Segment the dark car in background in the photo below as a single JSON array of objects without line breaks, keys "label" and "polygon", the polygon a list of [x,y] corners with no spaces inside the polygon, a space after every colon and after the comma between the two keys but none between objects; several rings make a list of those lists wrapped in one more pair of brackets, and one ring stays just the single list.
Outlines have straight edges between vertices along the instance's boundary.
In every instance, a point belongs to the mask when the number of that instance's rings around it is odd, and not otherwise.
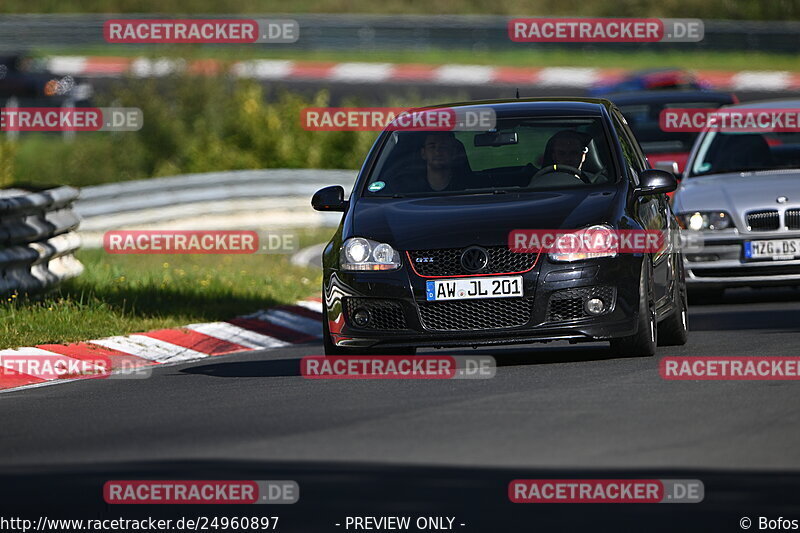
[{"label": "dark car in background", "polygon": [[59,106],[65,103],[77,103],[87,101],[92,95],[92,89],[90,85],[84,82],[80,82],[69,76],[58,76],[48,71],[42,63],[33,57],[26,54],[19,53],[15,54],[0,55],[0,105],[6,106],[9,98],[15,98],[18,103],[22,102],[26,105],[40,106],[44,107]]},{"label": "dark car in background", "polygon": [[626,118],[650,163],[655,168],[667,169],[673,172],[683,172],[690,152],[699,133],[693,132],[666,132],[660,127],[659,117],[662,111],[675,108],[700,109],[714,109],[737,102],[737,98],[732,93],[708,91],[667,90],[669,91],[646,91],[612,94],[606,97],[614,103]]},{"label": "dark car in background", "polygon": [[692,72],[676,68],[664,68],[660,69],[649,69],[632,72],[621,79],[610,83],[600,84],[590,89],[589,96],[607,98],[610,94],[621,92],[672,90],[705,90],[711,88],[697,79]]},{"label": "dark car in background", "polygon": [[[523,99],[458,104],[447,107],[478,110],[490,108],[496,116],[496,127],[488,131],[429,132],[421,131],[384,131],[374,143],[347,201],[340,185],[319,190],[311,201],[316,210],[344,212],[341,224],[323,252],[323,327],[326,354],[383,353],[413,353],[417,347],[477,346],[567,340],[573,342],[607,340],[617,354],[652,355],[657,344],[684,344],[687,336],[687,308],[681,255],[667,238],[664,247],[653,253],[585,254],[560,252],[520,253],[509,249],[509,232],[520,229],[657,230],[667,235],[679,230],[666,195],[677,186],[671,173],[647,168],[646,159],[620,112],[609,101],[592,99]],[[580,162],[568,160],[575,145]],[[436,179],[444,167],[450,182]],[[567,138],[579,139],[578,145],[561,142]]]}]

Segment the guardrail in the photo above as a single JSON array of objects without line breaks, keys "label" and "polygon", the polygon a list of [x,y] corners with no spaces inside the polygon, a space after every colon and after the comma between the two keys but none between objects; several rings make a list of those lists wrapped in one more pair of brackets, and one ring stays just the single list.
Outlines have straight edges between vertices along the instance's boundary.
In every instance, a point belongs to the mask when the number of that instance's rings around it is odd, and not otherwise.
[{"label": "guardrail", "polygon": [[81,233],[84,247],[98,247],[102,245],[102,233],[109,230],[125,228],[148,229],[184,228],[224,229],[266,227],[336,226],[341,216],[337,213],[320,213],[312,210],[309,200],[316,190],[329,185],[342,185],[347,191],[351,188],[357,174],[354,170],[272,169],[232,171],[192,174],[115,183],[81,188],[81,195],[74,208],[81,218]]},{"label": "guardrail", "polygon": [[83,265],[72,255],[80,246],[80,239],[75,232],[79,224],[79,218],[72,209],[72,205],[79,195],[79,191],[71,187],[58,187],[51,189],[34,192],[19,190],[0,190],[0,294],[5,295],[16,292],[20,294],[41,292],[54,287],[60,282],[78,275],[83,271]]},{"label": "guardrail", "polygon": [[[485,15],[373,15],[337,14],[314,15],[309,14],[248,14],[246,18],[292,18],[300,24],[300,39],[290,47],[294,50],[364,50],[410,48],[417,50],[428,48],[456,48],[496,50],[510,49],[521,50],[533,49],[529,43],[521,45],[510,41],[507,35],[507,21],[513,17]],[[760,21],[704,20],[705,36],[701,43],[603,43],[603,49],[627,50],[642,49],[654,51],[674,50],[743,50],[790,53],[796,52],[800,22],[786,20]],[[139,18],[163,18],[163,15],[141,14],[114,15],[94,14],[0,15],[0,49],[17,50],[21,47],[80,45],[107,45],[103,37],[103,25],[106,20],[120,17]],[[574,50],[592,49],[593,45],[585,43],[537,43],[536,49],[564,48]],[[242,18],[246,15],[198,15],[198,18]],[[519,17],[537,15],[521,11]]]}]

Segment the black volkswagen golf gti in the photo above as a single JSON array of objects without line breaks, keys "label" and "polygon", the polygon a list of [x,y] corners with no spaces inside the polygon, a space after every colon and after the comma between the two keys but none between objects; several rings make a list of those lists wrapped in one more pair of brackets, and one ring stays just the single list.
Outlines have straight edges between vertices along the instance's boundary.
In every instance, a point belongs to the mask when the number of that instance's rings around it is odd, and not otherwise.
[{"label": "black volkswagen golf gti", "polygon": [[[598,99],[524,99],[450,104],[447,109],[463,112],[490,110],[496,121],[489,130],[419,131],[388,129],[382,132],[366,158],[348,201],[341,186],[325,187],[311,199],[315,210],[344,212],[341,224],[323,253],[324,346],[326,354],[410,354],[420,347],[480,346],[565,340],[573,342],[607,340],[617,355],[653,355],[657,345],[684,345],[687,335],[687,304],[681,253],[673,238],[680,231],[666,195],[677,187],[672,173],[651,169],[623,116],[609,101]],[[587,252],[555,247],[543,252],[510,248],[508,235],[515,230],[580,230],[584,228],[613,232],[620,230],[658,230],[665,237],[657,250]]]}]

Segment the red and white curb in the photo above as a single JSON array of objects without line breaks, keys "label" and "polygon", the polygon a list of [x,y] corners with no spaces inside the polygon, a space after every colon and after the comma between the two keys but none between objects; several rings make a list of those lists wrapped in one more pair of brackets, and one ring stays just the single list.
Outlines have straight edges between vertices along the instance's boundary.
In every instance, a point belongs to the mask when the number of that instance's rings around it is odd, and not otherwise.
[{"label": "red and white curb", "polygon": [[320,299],[311,299],[298,302],[294,305],[282,305],[227,321],[193,324],[180,328],[159,330],[69,344],[46,344],[14,349],[0,350],[0,391],[14,390],[90,378],[109,377],[109,374],[71,375],[60,379],[51,372],[37,371],[20,372],[19,359],[41,363],[21,366],[26,369],[51,368],[56,364],[69,369],[77,361],[96,361],[100,358],[110,363],[112,373],[143,367],[191,361],[227,354],[277,348],[321,339],[322,333],[322,304]]},{"label": "red and white curb", "polygon": [[[159,77],[181,72],[197,74],[219,74],[228,69],[235,76],[266,80],[315,80],[350,83],[420,82],[434,84],[473,85],[500,85],[590,88],[594,86],[617,81],[627,74],[626,69],[610,69],[571,67],[528,68],[522,67],[497,67],[474,65],[437,65],[347,62],[343,63],[283,60],[253,60],[237,62],[230,65],[215,59],[190,60],[164,58],[156,59],[122,57],[54,56],[47,60],[48,67],[54,74],[90,77],[115,77],[126,75],[137,77]],[[697,79],[713,88],[732,91],[753,90],[778,91],[800,89],[800,72],[751,70],[747,71],[695,71]]]}]

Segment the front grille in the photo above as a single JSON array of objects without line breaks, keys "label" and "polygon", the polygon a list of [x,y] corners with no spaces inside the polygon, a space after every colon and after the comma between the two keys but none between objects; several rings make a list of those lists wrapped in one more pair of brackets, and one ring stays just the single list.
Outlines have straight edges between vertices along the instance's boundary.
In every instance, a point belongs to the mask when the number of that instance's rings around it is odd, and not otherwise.
[{"label": "front grille", "polygon": [[785,225],[787,229],[794,230],[800,229],[800,209],[790,209],[785,212]]},{"label": "front grille", "polygon": [[[580,287],[582,288],[567,289],[558,291],[552,294],[549,301],[547,315],[547,321],[551,322],[571,320],[575,320],[595,316],[601,316],[608,313],[613,309],[615,300],[615,289],[612,287]],[[598,298],[607,304],[607,309],[600,315],[591,315],[585,311],[584,303],[591,298]]]},{"label": "front grille", "polygon": [[[349,325],[363,329],[380,330],[400,330],[407,329],[407,325],[402,307],[398,302],[392,300],[365,298],[353,298],[349,297],[345,298],[346,318]],[[358,326],[353,322],[352,317],[357,309],[364,309],[368,311],[370,315],[370,319],[369,323],[363,326]]]},{"label": "front grille", "polygon": [[779,216],[777,210],[764,210],[762,211],[754,211],[747,214],[747,223],[749,231],[771,231],[779,229]]},{"label": "front grille", "polygon": [[[452,248],[450,249],[416,250],[408,252],[413,267],[418,274],[423,277],[436,276],[454,276],[475,274],[464,269],[461,264],[461,256],[466,248]],[[484,248],[488,253],[489,259],[486,267],[479,273],[484,274],[499,274],[529,271],[536,262],[537,253],[517,253],[512,251],[506,246],[493,246]]]},{"label": "front grille", "polygon": [[526,325],[530,321],[532,310],[532,299],[526,298],[508,298],[502,299],[470,300],[420,303],[419,311],[422,324],[425,329],[439,331],[462,331],[513,328]]}]

